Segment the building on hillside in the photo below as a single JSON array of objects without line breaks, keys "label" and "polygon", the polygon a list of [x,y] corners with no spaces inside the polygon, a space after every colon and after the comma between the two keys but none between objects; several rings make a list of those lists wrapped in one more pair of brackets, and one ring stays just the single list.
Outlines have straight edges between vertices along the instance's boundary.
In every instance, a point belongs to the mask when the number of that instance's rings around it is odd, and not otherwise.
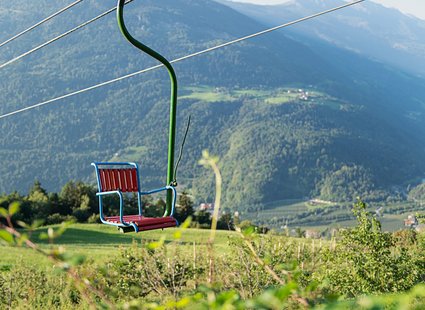
[{"label": "building on hillside", "polygon": [[321,234],[318,231],[310,229],[306,229],[308,230],[305,230],[305,238],[314,239],[319,239],[321,238]]},{"label": "building on hillside", "polygon": [[211,214],[212,217],[214,210],[214,203],[201,203],[198,208],[198,211],[203,211]]},{"label": "building on hillside", "polygon": [[407,219],[404,220],[404,226],[407,227],[412,228],[416,228],[418,225],[418,221],[416,216],[411,214],[412,215],[408,215]]}]

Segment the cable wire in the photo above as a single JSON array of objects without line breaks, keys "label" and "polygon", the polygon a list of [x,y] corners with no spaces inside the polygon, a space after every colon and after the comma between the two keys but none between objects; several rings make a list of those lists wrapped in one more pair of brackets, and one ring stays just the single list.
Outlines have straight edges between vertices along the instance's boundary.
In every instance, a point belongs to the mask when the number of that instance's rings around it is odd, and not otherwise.
[{"label": "cable wire", "polygon": [[[246,36],[234,40],[197,52],[170,61],[170,63],[175,63],[219,49],[242,41],[268,33],[286,27],[333,12],[365,1],[367,0],[359,0],[352,2],[324,11],[287,23],[283,24]],[[164,66],[160,64],[155,66],[154,66],[138,71],[113,79],[101,83],[76,91],[38,103],[30,106],[0,115],[0,119],[1,119],[27,111],[33,109],[70,97],[114,83],[131,77],[157,69]]]},{"label": "cable wire", "polygon": [[178,185],[177,180],[177,173],[180,162],[182,158],[184,147],[188,133],[191,122],[191,115],[189,115],[185,132],[183,138],[181,146],[179,151],[179,155],[175,165],[174,174],[174,178],[171,184],[170,185],[175,187]]},{"label": "cable wire", "polygon": [[[78,30],[99,19],[107,15],[116,10],[116,7],[114,7],[97,16],[87,21],[56,37],[48,41],[47,41],[40,45],[18,56],[0,65],[0,69],[1,69],[37,51],[45,47],[58,40],[63,38],[68,35]],[[127,4],[133,1],[134,0],[129,0],[124,3]]]},{"label": "cable wire", "polygon": [[24,30],[12,37],[1,43],[0,42],[0,47],[1,47],[9,43],[23,35],[28,32],[32,30],[46,22],[58,15],[66,11],[79,3],[83,1],[84,0],[78,0],[74,2],[65,7],[49,16],[33,25],[30,27]]}]

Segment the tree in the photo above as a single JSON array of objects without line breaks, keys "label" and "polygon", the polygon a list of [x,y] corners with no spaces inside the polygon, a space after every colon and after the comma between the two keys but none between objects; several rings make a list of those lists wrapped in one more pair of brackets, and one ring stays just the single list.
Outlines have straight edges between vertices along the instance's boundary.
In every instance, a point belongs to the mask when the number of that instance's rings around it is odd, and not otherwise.
[{"label": "tree", "polygon": [[217,229],[226,230],[234,230],[234,223],[233,218],[230,212],[223,212],[223,213],[219,219],[217,225]]},{"label": "tree", "polygon": [[194,220],[203,228],[209,228],[211,225],[211,215],[208,211],[202,210],[198,210],[200,211],[195,212],[194,216]]},{"label": "tree", "polygon": [[408,194],[408,199],[413,201],[424,202],[425,202],[425,183],[423,183],[419,185],[410,190]]},{"label": "tree", "polygon": [[183,191],[180,195],[178,201],[178,203],[176,209],[176,214],[175,216],[178,222],[181,223],[185,221],[189,216],[193,216],[194,212],[194,207],[193,209],[194,204],[192,200],[186,191]]},{"label": "tree", "polygon": [[90,202],[90,198],[86,195],[83,195],[81,198],[81,202],[80,207],[76,208],[73,209],[72,215],[76,218],[78,222],[87,222],[88,218],[93,214],[90,211],[90,205],[89,207]]},{"label": "tree", "polygon": [[45,220],[51,213],[52,209],[50,205],[48,195],[46,190],[42,187],[40,181],[36,180],[28,195],[25,199],[29,202],[30,208],[30,216],[28,219],[31,223],[35,219],[41,219]]},{"label": "tree", "polygon": [[43,187],[42,189],[41,183],[37,180],[35,180],[33,185],[32,188],[31,188],[27,198],[29,201],[36,202],[40,202],[45,203],[49,201],[47,192]]},{"label": "tree", "polygon": [[59,195],[63,208],[60,212],[61,214],[66,215],[73,213],[75,209],[76,210],[83,207],[90,214],[94,213],[98,213],[98,209],[96,195],[96,191],[93,186],[84,183],[79,181],[78,182],[70,181],[64,185]]},{"label": "tree", "polygon": [[165,210],[166,204],[166,203],[163,199],[159,198],[155,203],[152,202],[152,198],[149,202],[145,201],[144,202],[144,214],[149,217],[159,217],[163,215]]}]

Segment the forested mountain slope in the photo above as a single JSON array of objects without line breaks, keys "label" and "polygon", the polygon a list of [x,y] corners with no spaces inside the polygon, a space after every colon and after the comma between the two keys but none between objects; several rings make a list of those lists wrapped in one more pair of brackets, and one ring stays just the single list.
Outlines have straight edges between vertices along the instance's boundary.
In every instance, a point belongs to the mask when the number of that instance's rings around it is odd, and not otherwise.
[{"label": "forested mountain slope", "polygon": [[[274,200],[322,194],[326,198],[350,199],[355,193],[378,199],[384,198],[393,186],[404,186],[425,176],[424,148],[425,130],[424,124],[425,94],[424,81],[358,55],[315,40],[303,44],[287,36],[285,31],[281,31],[179,63],[175,67],[179,79],[178,138],[180,142],[186,117],[191,114],[193,119],[179,174],[180,186],[191,189],[197,201],[211,201],[213,181],[212,175],[197,164],[203,148],[220,156],[224,183],[224,202],[227,207],[246,208]],[[95,182],[90,162],[96,160],[133,160],[141,163],[143,184],[146,188],[165,182],[169,83],[166,70],[158,70],[0,121],[0,191],[27,191],[36,177],[47,189],[56,190],[72,178]],[[115,77],[149,67],[154,62],[131,46],[120,36],[113,13],[107,17],[27,58],[0,70],[0,112],[4,113]],[[134,1],[125,8],[129,29],[141,40],[171,59],[238,37],[264,29],[263,25],[221,4],[207,0]],[[113,6],[115,1],[94,2],[88,0],[56,20],[0,50],[0,61],[4,62],[23,51]],[[65,5],[65,1],[50,2],[42,0],[36,2],[14,1],[0,5],[0,40],[42,18],[44,7],[52,12]]]}]

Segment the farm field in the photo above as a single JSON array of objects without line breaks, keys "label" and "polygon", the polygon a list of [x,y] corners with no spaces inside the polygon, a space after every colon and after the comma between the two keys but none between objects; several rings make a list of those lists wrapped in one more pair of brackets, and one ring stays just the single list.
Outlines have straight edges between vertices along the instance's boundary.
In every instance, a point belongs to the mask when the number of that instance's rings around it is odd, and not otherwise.
[{"label": "farm field", "polygon": [[338,102],[333,98],[320,92],[295,88],[280,88],[272,90],[258,89],[240,89],[234,90],[221,87],[221,88],[202,85],[201,86],[187,87],[183,89],[184,95],[179,98],[182,100],[194,100],[212,103],[217,102],[239,102],[241,99],[246,100],[253,100],[263,102],[267,104],[281,104],[304,101],[321,105],[330,105],[340,107],[341,102]]},{"label": "farm field", "polygon": [[[318,231],[323,231],[330,228],[341,228],[354,226],[356,222],[351,211],[353,203],[336,203],[325,201],[301,199],[290,199],[272,202],[264,205],[262,211],[248,212],[244,214],[244,218],[252,221],[257,224],[266,226],[280,231],[285,224],[290,229],[298,227],[304,229],[314,229]],[[408,202],[398,202],[383,205],[381,204],[371,204],[368,208],[368,212],[375,213],[376,209],[382,208],[381,215],[379,219],[382,225],[382,230],[393,232],[404,228],[404,220],[408,215],[423,211],[423,208]]]}]

